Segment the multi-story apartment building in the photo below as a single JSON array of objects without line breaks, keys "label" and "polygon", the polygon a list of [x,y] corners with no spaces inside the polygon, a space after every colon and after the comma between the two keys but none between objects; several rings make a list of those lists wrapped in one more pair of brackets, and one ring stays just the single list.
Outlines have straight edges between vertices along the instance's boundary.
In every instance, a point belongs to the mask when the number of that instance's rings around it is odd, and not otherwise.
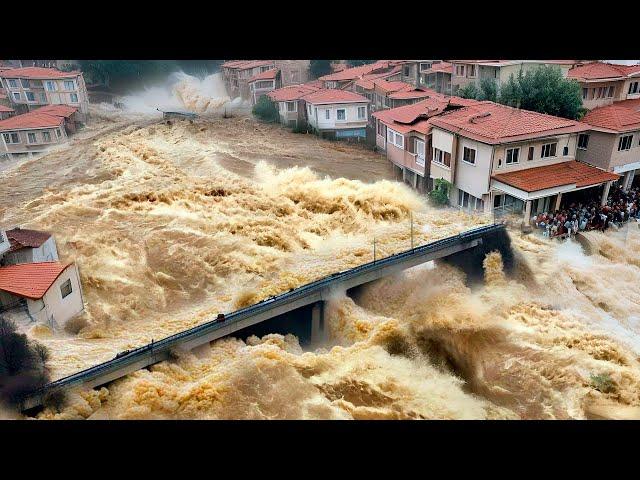
[{"label": "multi-story apartment building", "polygon": [[525,72],[542,66],[551,65],[559,67],[565,77],[571,68],[579,62],[572,60],[447,60],[452,65],[451,82],[451,94],[455,95],[461,87],[465,86],[472,83],[479,87],[482,80],[486,78],[494,80],[499,88],[503,83],[507,82],[512,75],[517,76],[519,72]]},{"label": "multi-story apartment building", "polygon": [[609,171],[622,175],[621,182],[622,189],[628,190],[634,183],[638,185],[640,178],[635,176],[636,171],[640,170],[640,111],[630,107],[634,103],[639,104],[640,100],[628,100],[610,105],[594,108],[586,114],[582,121],[591,126],[591,131],[580,134],[577,147],[577,158]]},{"label": "multi-story apartment building", "polygon": [[280,81],[282,86],[286,86],[300,84],[308,81],[309,77],[309,60],[234,60],[226,62],[221,66],[222,76],[228,94],[233,98],[240,97],[244,99],[251,99],[252,95],[249,83],[256,76],[272,69],[278,69],[280,72]]},{"label": "multi-story apartment building", "polygon": [[431,118],[432,132],[432,145],[430,175],[432,179],[442,178],[454,184],[449,194],[451,203],[466,208],[479,210],[487,213],[504,211],[523,212],[526,223],[533,213],[559,209],[563,201],[570,202],[584,189],[600,188],[602,201],[606,201],[610,185],[619,175],[576,160],[578,137],[590,129],[589,125],[576,121],[513,108],[491,102],[479,102],[470,106]]},{"label": "multi-story apartment building", "polygon": [[5,156],[10,157],[27,155],[31,156],[35,153],[41,153],[49,147],[67,141],[67,131],[66,124],[73,128],[73,118],[77,108],[64,105],[45,106],[39,111],[37,110],[0,121],[0,157]]},{"label": "multi-story apartment building", "polygon": [[616,101],[640,98],[640,65],[618,65],[600,62],[591,62],[571,69],[568,73],[568,78],[578,81],[582,88],[582,96],[583,106],[588,109],[609,105]]},{"label": "multi-story apartment building", "polygon": [[68,105],[77,109],[79,121],[86,121],[89,113],[89,101],[84,78],[82,72],[63,72],[52,68],[30,67],[5,70],[0,73],[0,80],[14,109],[19,113],[29,112],[46,105]]},{"label": "multi-story apartment building", "polygon": [[431,124],[429,119],[442,113],[478,103],[474,100],[469,100],[456,97],[446,97],[435,92],[432,96],[417,103],[387,110],[379,110],[372,114],[375,123],[376,135],[376,148],[386,152],[387,159],[392,163],[396,172],[396,177],[401,177],[404,182],[421,192],[432,190],[432,182],[430,176],[430,162],[432,146],[431,141]]},{"label": "multi-story apartment building", "polygon": [[356,81],[360,79],[368,80],[379,79],[385,79],[389,81],[401,81],[402,75],[402,68],[398,61],[377,61],[375,63],[349,68],[327,75],[320,77],[318,80],[322,82],[323,88],[330,89],[352,89]]}]

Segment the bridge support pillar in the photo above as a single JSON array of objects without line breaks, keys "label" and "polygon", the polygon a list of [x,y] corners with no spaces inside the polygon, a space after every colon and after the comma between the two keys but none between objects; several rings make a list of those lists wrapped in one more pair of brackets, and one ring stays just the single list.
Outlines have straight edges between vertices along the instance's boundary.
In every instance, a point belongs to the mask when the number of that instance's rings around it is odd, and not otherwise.
[{"label": "bridge support pillar", "polygon": [[326,337],[325,334],[324,309],[324,301],[319,301],[313,304],[312,311],[312,320],[311,339],[311,343],[320,343],[324,341]]}]

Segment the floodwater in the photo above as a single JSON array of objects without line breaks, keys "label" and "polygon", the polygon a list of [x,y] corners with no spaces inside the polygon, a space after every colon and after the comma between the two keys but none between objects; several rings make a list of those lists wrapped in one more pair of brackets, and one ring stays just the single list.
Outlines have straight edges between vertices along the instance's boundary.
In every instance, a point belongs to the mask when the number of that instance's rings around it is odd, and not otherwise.
[{"label": "floodwater", "polygon": [[[148,115],[134,121],[119,118],[111,129],[4,172],[0,194],[2,224],[44,229],[54,233],[62,257],[79,263],[87,310],[63,332],[51,332],[45,327],[28,327],[28,333],[52,349],[52,376],[59,377],[108,359],[118,352],[205,322],[220,311],[229,311],[336,271],[372,260],[372,238],[381,257],[410,247],[410,215],[418,245],[489,222],[487,218],[427,207],[425,200],[391,178],[385,158],[358,146],[336,144],[258,123],[238,113],[234,118],[210,118],[164,125]],[[378,418],[474,419],[495,418],[640,418],[640,232],[635,224],[619,232],[586,234],[593,254],[587,256],[580,245],[510,232],[517,262],[514,278],[505,278],[499,253],[485,257],[485,284],[467,287],[463,273],[445,264],[420,266],[367,286],[355,300],[338,291],[325,310],[330,340],[326,347],[304,352],[295,337],[275,334],[243,341],[230,337],[125,377],[98,391],[73,392],[61,412],[46,408],[39,418],[328,418],[351,419]]]}]

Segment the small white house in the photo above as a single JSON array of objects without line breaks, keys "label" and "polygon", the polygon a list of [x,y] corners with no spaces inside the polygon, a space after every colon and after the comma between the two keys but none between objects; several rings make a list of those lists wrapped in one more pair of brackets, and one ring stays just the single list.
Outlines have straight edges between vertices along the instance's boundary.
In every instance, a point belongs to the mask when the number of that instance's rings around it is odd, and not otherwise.
[{"label": "small white house", "polygon": [[9,248],[5,250],[2,257],[4,243],[0,242],[0,255],[2,258],[1,264],[5,265],[10,265],[22,263],[57,261],[59,259],[56,245],[54,237],[48,232],[17,228],[5,231],[5,236],[9,244]]},{"label": "small white house", "polygon": [[75,263],[63,264],[59,262],[38,262],[5,266],[0,268],[0,311],[23,311],[31,321],[49,325],[53,329],[62,328],[69,320],[84,310],[84,305],[79,275]]},{"label": "small white house", "polygon": [[324,89],[306,95],[302,98],[306,104],[307,123],[323,137],[338,138],[347,138],[351,137],[366,138],[366,131],[369,115],[369,101],[366,97],[350,91],[331,89]]}]

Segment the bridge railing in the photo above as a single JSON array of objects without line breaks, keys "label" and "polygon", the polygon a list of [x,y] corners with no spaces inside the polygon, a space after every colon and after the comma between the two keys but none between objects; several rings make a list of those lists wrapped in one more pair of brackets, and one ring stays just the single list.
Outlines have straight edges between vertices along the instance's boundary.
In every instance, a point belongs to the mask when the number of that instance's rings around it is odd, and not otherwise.
[{"label": "bridge railing", "polygon": [[359,275],[366,271],[370,271],[403,261],[406,258],[426,253],[433,253],[451,246],[479,238],[489,233],[504,229],[504,224],[494,224],[476,228],[451,237],[442,239],[379,259],[308,283],[292,290],[270,297],[250,306],[238,310],[226,315],[224,323],[213,320],[169,336],[161,340],[130,350],[126,354],[88,368],[52,382],[32,393],[30,397],[42,395],[48,391],[64,388],[68,388],[105,373],[123,368],[138,361],[142,354],[159,354],[167,352],[181,341],[191,338],[195,338],[225,327],[232,323],[260,312],[305,296],[314,291],[321,290],[338,280],[346,280]]}]

